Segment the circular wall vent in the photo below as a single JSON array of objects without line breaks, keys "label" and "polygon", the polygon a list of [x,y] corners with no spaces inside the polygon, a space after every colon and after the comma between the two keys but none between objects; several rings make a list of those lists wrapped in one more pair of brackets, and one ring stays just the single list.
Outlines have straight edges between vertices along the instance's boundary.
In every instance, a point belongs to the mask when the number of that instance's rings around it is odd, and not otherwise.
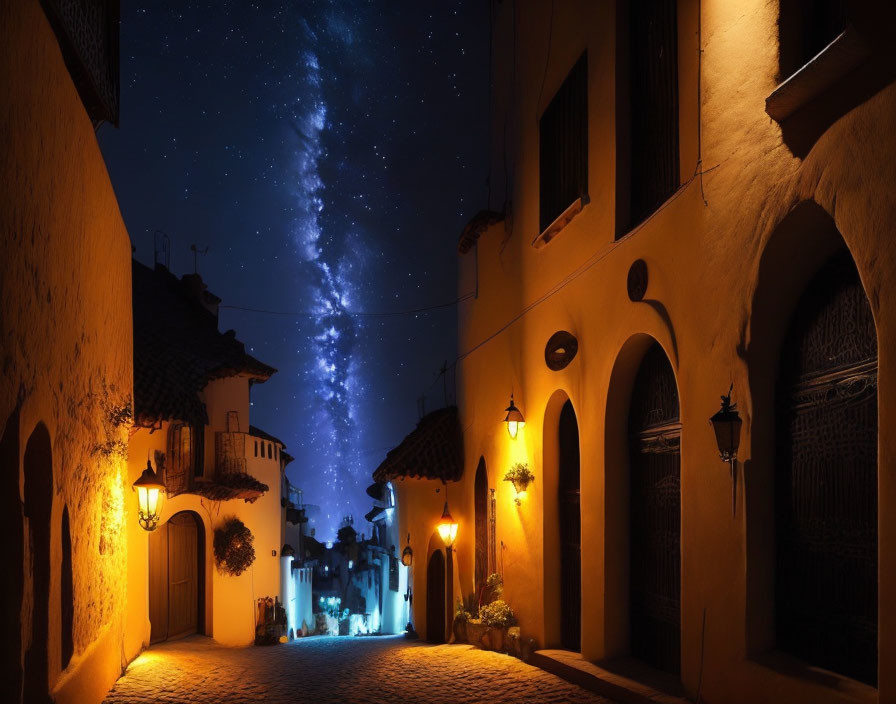
[{"label": "circular wall vent", "polygon": [[576,337],[570,333],[565,331],[558,331],[550,337],[545,349],[545,361],[549,369],[554,371],[558,371],[563,369],[570,364],[577,354],[578,344]]},{"label": "circular wall vent", "polygon": [[631,301],[637,302],[643,300],[647,290],[648,284],[648,271],[646,263],[642,259],[638,259],[633,262],[628,272],[627,285],[628,295]]}]

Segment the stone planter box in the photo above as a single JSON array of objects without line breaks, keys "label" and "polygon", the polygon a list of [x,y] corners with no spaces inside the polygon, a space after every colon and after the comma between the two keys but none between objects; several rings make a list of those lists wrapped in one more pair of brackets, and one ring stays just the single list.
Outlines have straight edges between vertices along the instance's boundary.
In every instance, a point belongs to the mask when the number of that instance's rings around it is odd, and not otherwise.
[{"label": "stone planter box", "polygon": [[470,620],[463,623],[466,642],[479,648],[493,651],[504,652],[505,648],[507,629],[486,626],[477,620]]}]

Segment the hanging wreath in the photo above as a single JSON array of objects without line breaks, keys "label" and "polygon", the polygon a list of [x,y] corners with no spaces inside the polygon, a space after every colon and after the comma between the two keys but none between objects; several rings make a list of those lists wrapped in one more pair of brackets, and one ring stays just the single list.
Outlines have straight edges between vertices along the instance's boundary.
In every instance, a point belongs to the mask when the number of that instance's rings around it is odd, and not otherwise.
[{"label": "hanging wreath", "polygon": [[235,517],[230,517],[224,521],[222,525],[215,529],[214,540],[214,551],[217,567],[222,573],[234,576],[242,574],[255,561],[254,538],[251,532],[242,521]]}]

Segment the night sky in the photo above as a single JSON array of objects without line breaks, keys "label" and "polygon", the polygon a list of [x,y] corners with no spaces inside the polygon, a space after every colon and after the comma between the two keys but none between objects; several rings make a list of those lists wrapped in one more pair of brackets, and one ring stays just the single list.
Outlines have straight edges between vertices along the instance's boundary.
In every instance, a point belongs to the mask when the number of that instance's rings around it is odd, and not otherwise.
[{"label": "night sky", "polygon": [[[305,501],[321,508],[311,519],[319,539],[331,538],[344,515],[353,514],[358,532],[371,530],[362,517],[372,506],[364,491],[376,466],[418,421],[418,399],[425,391],[427,412],[445,403],[438,367],[457,356],[456,309],[450,306],[419,314],[379,315],[441,304],[457,299],[456,242],[464,223],[487,202],[488,3],[483,0],[346,2],[296,1],[291,3],[193,2],[123,3],[121,29],[121,128],[102,126],[98,136],[138,260],[153,265],[155,230],[166,233],[171,241],[170,268],[179,275],[193,271],[192,243],[209,252],[197,256],[199,273],[222,302],[220,330],[235,329],[251,354],[280,370],[269,382],[252,388],[252,423],[283,440],[296,460],[288,469],[290,480],[304,490]],[[449,402],[453,402],[454,380],[448,384]]]}]

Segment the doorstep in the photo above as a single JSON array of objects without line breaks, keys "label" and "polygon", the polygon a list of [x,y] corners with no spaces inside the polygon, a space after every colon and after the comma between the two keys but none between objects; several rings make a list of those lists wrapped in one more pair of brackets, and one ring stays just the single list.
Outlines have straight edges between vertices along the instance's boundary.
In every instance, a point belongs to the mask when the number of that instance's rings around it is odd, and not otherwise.
[{"label": "doorstep", "polygon": [[690,700],[685,697],[680,683],[676,678],[658,671],[632,659],[622,658],[598,665],[584,659],[580,653],[563,650],[538,650],[533,653],[529,663],[597,694],[614,700],[622,704],[689,704]]}]

